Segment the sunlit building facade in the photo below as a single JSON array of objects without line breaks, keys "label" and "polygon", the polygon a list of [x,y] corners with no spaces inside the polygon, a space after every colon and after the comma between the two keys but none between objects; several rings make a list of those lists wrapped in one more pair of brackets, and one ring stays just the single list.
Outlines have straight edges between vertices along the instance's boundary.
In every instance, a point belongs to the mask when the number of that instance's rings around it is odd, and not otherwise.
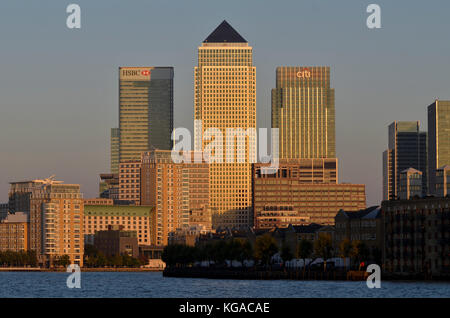
[{"label": "sunlit building facade", "polygon": [[279,128],[279,156],[286,159],[297,158],[336,158],[335,133],[335,110],[334,89],[330,87],[330,67],[322,66],[313,67],[297,66],[285,66],[276,68],[276,88],[272,89],[272,128]]},{"label": "sunlit building facade", "polygon": [[111,128],[110,137],[110,173],[114,173],[115,174],[119,172],[119,129],[117,128]]},{"label": "sunlit building facade", "polygon": [[241,146],[236,143],[231,151],[235,155],[233,159],[225,156],[226,128],[240,128],[247,133],[249,128],[256,129],[256,69],[253,65],[252,54],[252,48],[242,36],[224,20],[203,42],[198,49],[198,65],[195,69],[195,103],[194,107],[195,131],[195,151],[204,151],[212,141],[205,138],[205,131],[211,128],[215,128],[220,131],[223,137],[222,143],[218,143],[214,154],[221,155],[224,163],[211,163],[209,170],[209,186],[210,196],[209,205],[213,213],[212,220],[214,228],[239,228],[246,227],[252,224],[251,206],[251,164],[255,160],[256,150],[251,143],[252,134],[250,130],[250,138],[246,138]]},{"label": "sunlit building facade", "polygon": [[285,227],[289,224],[298,225],[316,223],[324,225],[333,225],[335,216],[341,208],[346,211],[357,211],[366,207],[365,184],[337,184],[337,159],[280,159],[278,170],[272,174],[261,172],[268,165],[259,163],[253,165],[253,194],[254,222],[256,229],[279,227]]},{"label": "sunlit building facade", "polygon": [[68,255],[70,259],[71,264],[83,265],[84,244],[83,227],[84,202],[80,190],[80,186],[76,184],[63,184],[58,181],[48,180],[44,180],[41,187],[34,190],[31,195],[30,214],[30,249],[36,251],[41,263],[51,265],[59,256]]},{"label": "sunlit building facade", "polygon": [[141,204],[155,206],[155,230],[152,234],[152,241],[154,245],[168,245],[169,237],[178,231],[186,232],[194,228],[199,231],[207,232],[211,230],[211,215],[209,207],[209,165],[201,160],[194,162],[194,152],[190,152],[190,162],[174,163],[171,157],[171,151],[156,150],[143,153],[141,167]]},{"label": "sunlit building facade", "polygon": [[141,152],[147,151],[151,149],[172,149],[172,145],[171,136],[173,128],[173,80],[174,72],[173,67],[119,67],[119,161],[140,160]]},{"label": "sunlit building facade", "polygon": [[450,101],[435,100],[435,102],[428,106],[428,161],[429,189],[431,194],[436,194],[436,170],[446,165],[450,165]]}]

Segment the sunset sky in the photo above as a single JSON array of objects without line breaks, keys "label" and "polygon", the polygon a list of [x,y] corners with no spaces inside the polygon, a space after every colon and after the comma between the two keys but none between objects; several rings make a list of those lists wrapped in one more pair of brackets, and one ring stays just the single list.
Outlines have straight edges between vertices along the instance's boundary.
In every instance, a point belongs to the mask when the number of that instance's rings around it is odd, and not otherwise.
[{"label": "sunset sky", "polygon": [[[270,91],[275,85],[275,70],[277,66],[327,65],[331,67],[332,86],[336,91],[336,133],[337,155],[340,161],[340,182],[366,183],[367,205],[377,204],[381,201],[382,178],[382,153],[387,146],[387,125],[395,120],[420,120],[422,130],[426,130],[426,107],[436,99],[450,99],[450,1],[322,1],[314,0],[297,1],[230,0],[224,1],[112,1],[43,1],[7,0],[0,3],[0,202],[7,202],[8,182],[47,177],[52,174],[66,183],[80,183],[86,198],[98,195],[98,173],[109,172],[109,129],[118,126],[118,66],[173,66],[175,71],[175,127],[193,128],[193,69],[197,62],[197,48],[224,18],[252,45],[257,77],[257,118],[259,127],[270,127]],[[381,6],[382,29],[371,30],[366,27],[366,6],[374,2]],[[70,2],[81,5],[81,30],[71,30],[66,27],[66,7]]]}]

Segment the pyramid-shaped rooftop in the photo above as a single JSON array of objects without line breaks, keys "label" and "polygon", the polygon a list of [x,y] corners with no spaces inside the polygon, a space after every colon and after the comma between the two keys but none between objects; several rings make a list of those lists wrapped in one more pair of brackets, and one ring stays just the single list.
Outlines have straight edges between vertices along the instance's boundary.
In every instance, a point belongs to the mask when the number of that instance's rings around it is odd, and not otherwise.
[{"label": "pyramid-shaped rooftop", "polygon": [[225,20],[202,42],[205,43],[247,43],[247,42],[229,23]]}]

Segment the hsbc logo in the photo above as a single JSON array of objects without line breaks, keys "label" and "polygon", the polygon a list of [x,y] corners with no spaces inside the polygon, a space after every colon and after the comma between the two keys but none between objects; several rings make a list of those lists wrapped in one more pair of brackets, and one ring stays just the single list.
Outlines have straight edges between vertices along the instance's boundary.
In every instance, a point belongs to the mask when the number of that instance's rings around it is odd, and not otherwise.
[{"label": "hsbc logo", "polygon": [[311,76],[311,71],[307,69],[304,69],[304,70],[297,72],[296,75],[298,78],[310,78]]},{"label": "hsbc logo", "polygon": [[151,69],[137,68],[135,69],[122,69],[120,75],[120,77],[124,80],[146,81],[150,80],[151,73]]}]

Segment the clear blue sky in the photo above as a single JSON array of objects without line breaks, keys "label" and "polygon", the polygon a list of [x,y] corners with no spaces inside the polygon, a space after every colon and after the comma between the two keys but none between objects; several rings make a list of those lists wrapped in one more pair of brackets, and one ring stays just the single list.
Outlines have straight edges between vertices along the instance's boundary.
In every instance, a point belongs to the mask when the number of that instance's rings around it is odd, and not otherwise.
[{"label": "clear blue sky", "polygon": [[[258,0],[102,1],[63,0],[45,1],[2,0],[0,7],[0,202],[7,199],[8,181],[47,177],[52,174],[67,183],[80,183],[86,198],[97,195],[99,173],[109,171],[109,129],[118,124],[118,66],[175,66],[175,126],[193,127],[193,68],[197,62],[197,47],[224,18],[254,47],[254,62],[257,72],[257,107],[259,127],[270,127],[270,90],[275,84],[275,68],[280,65],[330,65],[332,70],[332,85],[336,90],[336,117],[337,153],[340,160],[340,182],[366,183],[368,204],[378,204],[381,198],[381,155],[387,144],[387,125],[394,120],[420,120],[426,130],[426,108],[435,98],[450,99],[450,1],[321,1],[317,0],[271,1]],[[70,3],[80,4],[82,11],[82,30],[66,29],[66,6]],[[369,30],[366,26],[366,6],[374,2],[381,6],[382,30]]]}]

